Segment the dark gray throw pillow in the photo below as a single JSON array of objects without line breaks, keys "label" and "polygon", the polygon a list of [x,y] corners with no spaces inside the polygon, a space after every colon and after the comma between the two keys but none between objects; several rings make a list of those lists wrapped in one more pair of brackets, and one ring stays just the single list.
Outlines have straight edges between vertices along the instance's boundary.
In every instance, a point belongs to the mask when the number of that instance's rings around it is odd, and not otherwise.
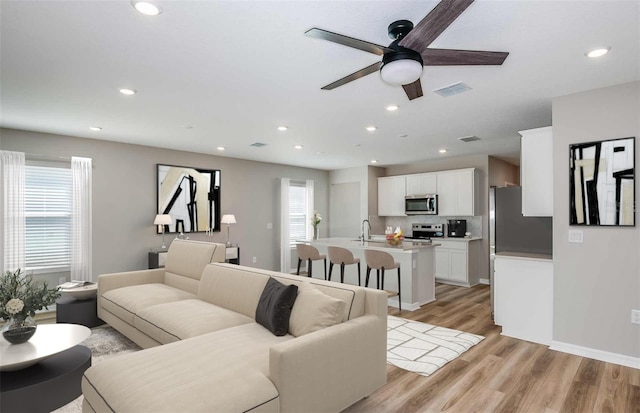
[{"label": "dark gray throw pillow", "polygon": [[295,285],[285,285],[281,283],[273,278],[270,277],[261,295],[258,305],[257,305],[255,318],[257,322],[272,332],[275,336],[283,336],[287,334],[289,327],[289,322],[291,311],[297,296],[298,287]]}]

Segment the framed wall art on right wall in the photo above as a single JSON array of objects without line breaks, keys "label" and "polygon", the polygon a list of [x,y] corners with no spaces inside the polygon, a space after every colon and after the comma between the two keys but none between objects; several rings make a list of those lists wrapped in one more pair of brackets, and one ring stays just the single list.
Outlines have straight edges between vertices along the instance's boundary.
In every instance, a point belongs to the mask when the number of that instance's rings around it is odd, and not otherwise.
[{"label": "framed wall art on right wall", "polygon": [[635,226],[635,137],[571,144],[569,148],[569,157],[570,225],[607,226]]}]

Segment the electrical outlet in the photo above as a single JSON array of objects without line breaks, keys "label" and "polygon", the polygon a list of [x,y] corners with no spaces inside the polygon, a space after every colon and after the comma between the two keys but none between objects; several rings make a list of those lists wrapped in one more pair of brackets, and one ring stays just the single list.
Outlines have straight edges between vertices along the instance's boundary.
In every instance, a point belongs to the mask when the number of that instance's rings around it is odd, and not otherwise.
[{"label": "electrical outlet", "polygon": [[631,313],[631,323],[636,324],[640,324],[640,310],[632,310]]},{"label": "electrical outlet", "polygon": [[257,263],[257,257],[253,256],[255,257],[252,257],[252,261],[254,264]]},{"label": "electrical outlet", "polygon": [[579,230],[569,230],[569,237],[568,239],[570,243],[583,243],[583,231]]}]

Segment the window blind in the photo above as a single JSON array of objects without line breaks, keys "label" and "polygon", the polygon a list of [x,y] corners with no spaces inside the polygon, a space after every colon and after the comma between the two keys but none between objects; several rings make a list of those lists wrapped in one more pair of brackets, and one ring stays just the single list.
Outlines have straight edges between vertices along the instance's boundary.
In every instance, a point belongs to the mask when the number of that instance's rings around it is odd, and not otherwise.
[{"label": "window blind", "polygon": [[307,239],[307,235],[306,231],[307,225],[307,209],[306,202],[307,198],[306,193],[307,189],[305,183],[297,183],[292,181],[290,184],[289,193],[289,240],[291,247],[295,246],[297,240],[302,240]]},{"label": "window blind", "polygon": [[25,172],[25,261],[27,270],[68,269],[70,265],[71,244],[72,181],[70,168],[27,165]]}]

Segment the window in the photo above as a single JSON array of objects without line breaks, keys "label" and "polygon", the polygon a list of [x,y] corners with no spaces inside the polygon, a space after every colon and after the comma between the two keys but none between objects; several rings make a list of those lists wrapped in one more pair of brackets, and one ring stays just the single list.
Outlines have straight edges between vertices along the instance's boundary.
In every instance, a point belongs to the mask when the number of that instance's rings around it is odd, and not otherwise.
[{"label": "window", "polygon": [[32,164],[27,164],[25,170],[25,261],[27,270],[46,272],[53,270],[68,270],[70,266],[71,254],[71,224],[72,202],[72,180],[71,169],[67,166]]},{"label": "window", "polygon": [[289,189],[289,241],[291,246],[294,247],[297,241],[307,239],[307,224],[308,220],[307,213],[307,189],[304,182],[297,182],[291,181]]}]

